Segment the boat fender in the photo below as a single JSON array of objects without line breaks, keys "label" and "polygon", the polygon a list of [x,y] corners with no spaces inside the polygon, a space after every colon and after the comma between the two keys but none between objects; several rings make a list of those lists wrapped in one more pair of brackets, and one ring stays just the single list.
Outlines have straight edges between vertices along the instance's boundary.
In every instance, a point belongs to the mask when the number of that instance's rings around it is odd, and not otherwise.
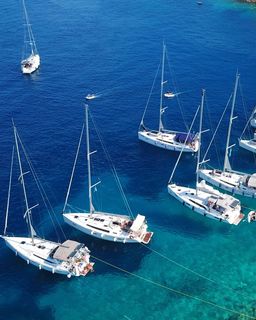
[{"label": "boat fender", "polygon": [[30,261],[28,260],[30,259],[27,259],[27,263],[28,265]]},{"label": "boat fender", "polygon": [[183,201],[182,204],[183,205],[186,203]]},{"label": "boat fender", "polygon": [[235,192],[235,188],[232,189],[232,194],[236,193]]},{"label": "boat fender", "polygon": [[208,214],[204,213],[204,217],[205,216]]},{"label": "boat fender", "polygon": [[114,239],[114,242],[118,241],[117,240],[116,236]]},{"label": "boat fender", "polygon": [[194,211],[194,206],[192,206],[192,211]]},{"label": "boat fender", "polygon": [[68,275],[67,273],[67,278],[69,278],[70,279],[72,275],[69,273]]},{"label": "boat fender", "polygon": [[18,254],[16,250],[15,253],[16,257]]},{"label": "boat fender", "polygon": [[101,238],[105,237],[104,236],[103,232],[101,235]]},{"label": "boat fender", "polygon": [[39,266],[39,270],[43,269],[42,268],[40,263]]},{"label": "boat fender", "polygon": [[222,222],[222,219],[220,217],[219,221]]},{"label": "boat fender", "polygon": [[55,269],[53,267],[52,269],[52,273],[54,274],[55,273]]},{"label": "boat fender", "polygon": [[219,188],[221,188],[221,183],[219,183]]}]

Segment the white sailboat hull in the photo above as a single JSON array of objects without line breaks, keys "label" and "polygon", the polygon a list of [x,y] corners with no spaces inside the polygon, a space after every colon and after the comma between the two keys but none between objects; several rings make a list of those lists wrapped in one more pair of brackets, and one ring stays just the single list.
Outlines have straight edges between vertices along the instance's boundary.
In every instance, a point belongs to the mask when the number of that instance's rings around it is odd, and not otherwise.
[{"label": "white sailboat hull", "polygon": [[21,70],[23,74],[30,74],[37,70],[39,68],[40,64],[40,56],[37,54],[31,54],[28,58],[24,59],[21,63]]},{"label": "white sailboat hull", "polygon": [[236,225],[240,223],[244,216],[241,212],[241,207],[239,206],[234,210],[230,210],[228,213],[222,214],[215,210],[207,204],[208,199],[209,199],[213,196],[219,197],[220,193],[209,186],[206,186],[206,191],[198,190],[196,193],[196,189],[180,186],[175,185],[177,184],[168,184],[168,190],[169,194],[176,198],[179,201],[193,211],[203,216],[220,221],[226,222],[227,223]]},{"label": "white sailboat hull", "polygon": [[227,172],[229,171],[224,172],[219,170],[214,170],[203,169],[199,170],[199,177],[204,180],[215,186],[227,191],[233,194],[236,194],[248,197],[256,198],[256,189],[248,187],[247,187],[241,183],[242,180],[244,176],[247,176],[245,174],[237,172]]},{"label": "white sailboat hull", "polygon": [[256,153],[256,141],[252,140],[248,140],[240,139],[239,142],[239,146],[245,149],[254,153]]},{"label": "white sailboat hull", "polygon": [[181,151],[189,153],[197,152],[199,147],[198,140],[195,141],[193,145],[189,144],[184,145],[183,143],[176,142],[175,139],[177,132],[163,132],[163,133],[155,131],[145,130],[140,130],[138,133],[138,139],[147,143],[155,146],[161,148],[172,151],[180,152]]},{"label": "white sailboat hull", "polygon": [[137,235],[125,231],[119,226],[129,220],[131,219],[128,216],[105,213],[100,212],[96,212],[92,214],[86,213],[64,213],[63,216],[66,223],[75,228],[88,235],[104,240],[116,242],[127,243],[143,243],[148,244],[153,234],[152,232],[147,232],[147,225],[145,225],[141,233]]},{"label": "white sailboat hull", "polygon": [[[6,245],[18,256],[19,256],[29,264],[31,264],[39,268],[50,272],[55,273],[66,275],[69,277],[74,276],[78,276],[82,274],[76,274],[70,270],[69,266],[64,262],[50,257],[50,253],[62,244],[38,238],[34,238],[34,245],[31,237],[21,237],[5,236],[1,236],[5,241]],[[91,265],[93,266],[93,262]]]}]

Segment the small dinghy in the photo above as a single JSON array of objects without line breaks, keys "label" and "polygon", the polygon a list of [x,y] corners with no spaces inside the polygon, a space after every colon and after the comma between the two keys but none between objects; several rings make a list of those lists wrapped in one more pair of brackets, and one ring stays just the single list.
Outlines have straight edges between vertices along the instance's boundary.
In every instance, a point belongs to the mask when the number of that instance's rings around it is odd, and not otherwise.
[{"label": "small dinghy", "polygon": [[169,91],[165,93],[164,92],[164,97],[169,98],[173,98],[177,95],[176,94],[170,91]]},{"label": "small dinghy", "polygon": [[250,211],[248,214],[248,223],[253,222],[255,222],[256,220],[256,211]]},{"label": "small dinghy", "polygon": [[87,94],[85,98],[87,100],[92,100],[98,97],[97,96],[96,94]]}]

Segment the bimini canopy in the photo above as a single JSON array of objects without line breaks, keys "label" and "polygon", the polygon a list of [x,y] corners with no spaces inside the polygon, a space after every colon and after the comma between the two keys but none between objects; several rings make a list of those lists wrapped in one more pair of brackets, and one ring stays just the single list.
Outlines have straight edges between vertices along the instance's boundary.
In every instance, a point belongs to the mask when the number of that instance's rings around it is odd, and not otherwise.
[{"label": "bimini canopy", "polygon": [[194,134],[178,133],[175,137],[175,141],[181,143],[191,144],[195,139],[196,135]]},{"label": "bimini canopy", "polygon": [[82,246],[84,245],[80,243],[72,240],[67,240],[58,247],[57,248],[53,255],[53,258],[58,260],[65,261],[66,261],[75,254],[76,250],[78,250]]},{"label": "bimini canopy", "polygon": [[134,232],[138,232],[143,225],[145,221],[145,216],[138,214],[134,221],[133,222],[132,227],[131,225],[130,230]]}]

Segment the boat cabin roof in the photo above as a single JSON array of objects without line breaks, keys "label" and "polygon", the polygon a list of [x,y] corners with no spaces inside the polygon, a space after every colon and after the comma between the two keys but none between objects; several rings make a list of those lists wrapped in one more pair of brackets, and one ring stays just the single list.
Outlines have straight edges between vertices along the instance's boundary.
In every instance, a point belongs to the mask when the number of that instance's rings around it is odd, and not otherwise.
[{"label": "boat cabin roof", "polygon": [[231,207],[232,208],[236,208],[236,206],[240,203],[239,200],[236,199],[232,197],[228,196],[224,198],[219,198],[211,197],[209,200],[209,201],[214,202],[215,206],[218,207],[219,211],[223,212]]},{"label": "boat cabin roof", "polygon": [[74,255],[78,249],[79,249],[84,245],[80,243],[72,240],[67,240],[61,244],[62,245],[58,246],[53,255],[53,258],[59,260],[64,261],[68,261],[68,259]]},{"label": "boat cabin roof", "polygon": [[131,231],[135,232],[139,231],[139,230],[143,225],[145,221],[145,216],[138,214],[130,228]]}]

